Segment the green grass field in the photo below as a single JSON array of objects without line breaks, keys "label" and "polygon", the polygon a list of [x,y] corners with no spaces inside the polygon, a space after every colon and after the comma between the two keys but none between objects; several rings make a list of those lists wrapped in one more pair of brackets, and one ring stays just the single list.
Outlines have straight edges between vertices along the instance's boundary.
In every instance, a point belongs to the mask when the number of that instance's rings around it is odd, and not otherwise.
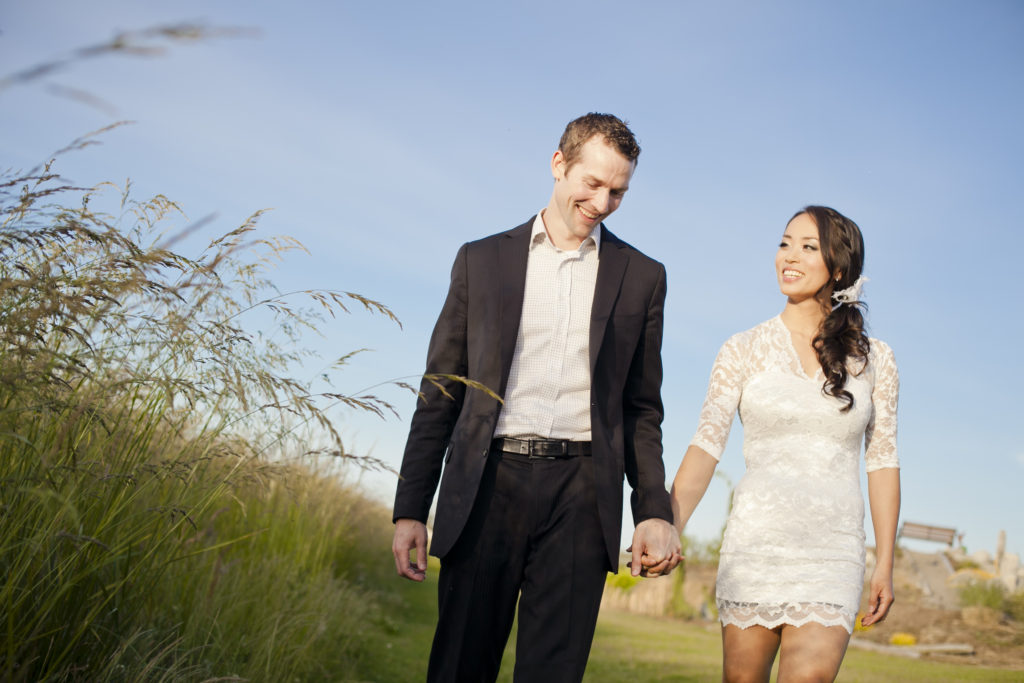
[{"label": "green grass field", "polygon": [[[585,680],[594,683],[676,683],[718,681],[721,675],[719,629],[680,620],[650,617],[605,609],[600,616]],[[360,663],[358,680],[368,683],[410,683],[424,681],[435,612],[437,564],[432,560],[426,585],[418,585],[396,578],[390,619],[380,621],[368,634],[364,659]],[[847,655],[838,680],[850,683],[929,683],[950,681],[1007,682],[1024,680],[1024,672],[916,660],[851,649]],[[507,648],[499,682],[511,683],[514,658],[514,635]]]}]

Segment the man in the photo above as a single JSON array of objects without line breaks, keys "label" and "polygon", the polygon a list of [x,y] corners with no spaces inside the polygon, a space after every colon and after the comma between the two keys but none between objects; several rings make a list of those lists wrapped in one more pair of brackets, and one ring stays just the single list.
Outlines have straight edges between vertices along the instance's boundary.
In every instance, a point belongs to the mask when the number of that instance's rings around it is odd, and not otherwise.
[{"label": "man", "polygon": [[515,229],[463,245],[455,259],[449,292],[429,344],[427,375],[456,375],[485,385],[504,399],[447,378],[423,381],[406,448],[396,495],[393,551],[399,575],[421,582],[426,572],[427,517],[440,478],[431,553],[441,558],[438,622],[428,669],[428,681],[495,681],[518,601],[518,622],[515,681],[581,681],[592,639],[607,571],[617,571],[624,474],[630,483],[635,530],[631,550],[633,575],[666,575],[681,560],[662,463],[661,347],[665,288],[665,268],[612,235],[601,222],[617,209],[629,186],[640,148],[626,124],[609,114],[589,114],[569,123],[550,162],[555,185],[548,205],[541,213]]}]

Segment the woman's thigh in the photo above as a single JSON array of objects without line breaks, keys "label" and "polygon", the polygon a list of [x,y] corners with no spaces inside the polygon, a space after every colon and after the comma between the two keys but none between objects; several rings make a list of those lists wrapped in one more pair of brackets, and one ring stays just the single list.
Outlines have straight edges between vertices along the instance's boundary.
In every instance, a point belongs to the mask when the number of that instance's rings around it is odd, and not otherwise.
[{"label": "woman's thigh", "polygon": [[781,643],[778,682],[783,683],[793,683],[807,681],[834,681],[837,675],[850,639],[850,634],[841,626],[826,626],[812,623],[798,627],[790,625],[784,625],[781,630]]},{"label": "woman's thigh", "polygon": [[779,629],[769,629],[762,626],[752,626],[742,629],[734,625],[726,625],[722,627],[723,650],[723,681],[730,683],[766,683],[769,679],[773,663],[781,641]]}]

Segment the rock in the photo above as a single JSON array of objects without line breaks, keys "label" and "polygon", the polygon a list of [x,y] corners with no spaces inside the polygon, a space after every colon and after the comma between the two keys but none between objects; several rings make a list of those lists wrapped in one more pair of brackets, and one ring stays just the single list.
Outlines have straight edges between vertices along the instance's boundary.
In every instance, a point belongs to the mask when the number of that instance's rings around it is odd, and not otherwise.
[{"label": "rock", "polygon": [[1002,613],[998,610],[992,608],[981,606],[969,606],[961,609],[961,617],[966,625],[977,628],[989,627],[998,625],[1002,618]]},{"label": "rock", "polygon": [[986,583],[994,579],[996,575],[982,569],[973,568],[959,569],[947,579],[947,583],[954,588],[961,588],[971,583]]},{"label": "rock", "polygon": [[1020,559],[1018,555],[1014,553],[1007,553],[1003,555],[999,570],[999,579],[1010,593],[1015,592],[1020,584],[1018,578],[1021,567]]},{"label": "rock", "polygon": [[944,551],[949,560],[955,565],[963,562],[968,558],[962,547],[956,547],[954,548],[950,548]]},{"label": "rock", "polygon": [[976,563],[981,568],[987,571],[991,572],[994,570],[993,559],[991,555],[988,551],[981,549],[983,550],[978,550],[970,554],[969,559]]}]

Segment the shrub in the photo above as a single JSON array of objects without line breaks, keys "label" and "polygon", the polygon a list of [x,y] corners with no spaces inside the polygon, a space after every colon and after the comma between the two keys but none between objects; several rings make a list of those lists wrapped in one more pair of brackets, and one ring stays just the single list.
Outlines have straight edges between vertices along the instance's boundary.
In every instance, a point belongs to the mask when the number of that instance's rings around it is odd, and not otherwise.
[{"label": "shrub", "polygon": [[1013,619],[1019,622],[1024,622],[1024,590],[1018,590],[1005,596],[1003,608],[1006,613]]},{"label": "shrub", "polygon": [[996,580],[980,581],[975,580],[967,583],[959,589],[959,597],[961,606],[965,607],[972,606],[978,606],[1001,610],[1006,593],[1004,586]]},{"label": "shrub", "polygon": [[954,570],[975,569],[981,569],[980,565],[975,560],[968,558],[964,558],[962,559],[952,559],[951,562]]},{"label": "shrub", "polygon": [[685,599],[684,588],[686,573],[686,566],[684,561],[676,567],[669,576],[669,580],[672,582],[672,592],[668,611],[670,615],[686,619],[691,619],[697,616],[697,610],[692,607]]},{"label": "shrub", "polygon": [[606,584],[623,591],[629,591],[639,582],[639,578],[632,576],[628,568],[623,568],[617,573],[608,575],[606,579]]}]

